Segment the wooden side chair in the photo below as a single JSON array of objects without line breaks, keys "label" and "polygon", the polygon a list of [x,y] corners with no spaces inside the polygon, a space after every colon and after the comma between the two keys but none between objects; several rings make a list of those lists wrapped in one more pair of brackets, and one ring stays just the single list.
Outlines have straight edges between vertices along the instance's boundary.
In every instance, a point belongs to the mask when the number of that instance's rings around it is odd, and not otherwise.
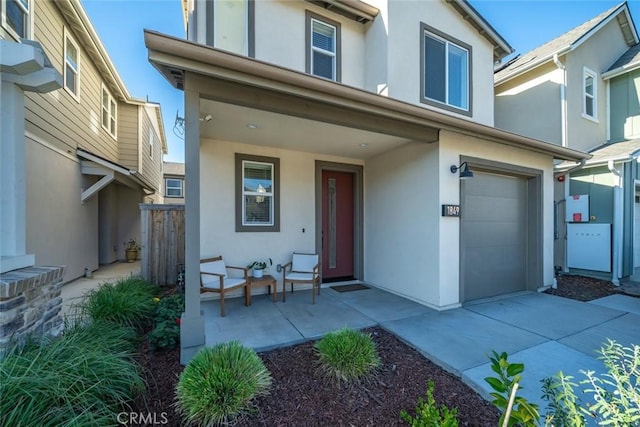
[{"label": "wooden side chair", "polygon": [[291,292],[293,292],[293,284],[312,284],[312,303],[315,304],[316,291],[320,295],[320,266],[318,254],[293,253],[292,261],[282,266],[283,280],[283,302],[286,302],[286,283],[291,283]]},{"label": "wooden side chair", "polygon": [[[200,290],[201,296],[201,300],[205,300],[211,297],[211,293],[220,293],[220,299],[221,316],[225,317],[225,303],[224,301],[225,293],[239,288],[244,288],[245,306],[249,306],[248,274],[248,270],[243,267],[226,266],[222,256],[203,259],[200,262],[200,272],[201,286]],[[242,271],[242,277],[229,277],[227,273],[228,268]]]}]

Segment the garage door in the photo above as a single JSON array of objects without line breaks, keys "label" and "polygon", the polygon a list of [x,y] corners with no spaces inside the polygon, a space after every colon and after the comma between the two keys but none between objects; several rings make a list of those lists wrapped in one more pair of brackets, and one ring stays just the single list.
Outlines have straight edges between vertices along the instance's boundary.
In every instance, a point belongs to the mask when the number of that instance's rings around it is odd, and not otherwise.
[{"label": "garage door", "polygon": [[478,172],[474,172],[474,177],[464,181],[462,192],[461,243],[462,294],[465,301],[488,297],[526,289],[527,209],[527,181],[523,178]]}]

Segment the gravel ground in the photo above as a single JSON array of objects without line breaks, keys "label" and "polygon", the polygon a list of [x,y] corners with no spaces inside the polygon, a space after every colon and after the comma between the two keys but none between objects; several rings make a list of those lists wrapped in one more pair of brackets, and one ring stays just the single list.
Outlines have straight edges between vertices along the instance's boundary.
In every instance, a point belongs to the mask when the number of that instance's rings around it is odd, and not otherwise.
[{"label": "gravel ground", "polygon": [[[420,396],[424,397],[429,379],[435,382],[435,398],[437,403],[457,408],[460,426],[496,426],[500,413],[459,379],[435,365],[414,349],[401,342],[393,335],[379,328],[372,328],[365,331],[372,334],[383,363],[374,380],[366,384],[338,388],[323,381],[317,373],[313,343],[309,342],[260,354],[266,366],[272,374],[273,383],[270,395],[257,400],[254,414],[238,424],[242,426],[381,426],[407,425],[400,420],[400,411],[404,409],[412,413]],[[140,412],[165,413],[171,426],[181,426],[180,420],[174,409],[175,386],[183,368],[179,362],[179,350],[152,352],[145,340],[140,349],[140,363],[143,368],[148,386],[148,394],[139,398],[132,410]],[[625,293],[624,289],[614,287],[610,282],[578,276],[564,276],[558,277],[558,289],[549,289],[547,293],[583,301],[587,301],[618,293]]]}]

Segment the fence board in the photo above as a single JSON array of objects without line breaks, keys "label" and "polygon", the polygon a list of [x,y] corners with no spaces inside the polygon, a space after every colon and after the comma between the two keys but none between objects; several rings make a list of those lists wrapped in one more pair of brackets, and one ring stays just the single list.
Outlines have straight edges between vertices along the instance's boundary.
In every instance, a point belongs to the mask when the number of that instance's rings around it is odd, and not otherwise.
[{"label": "fence board", "polygon": [[184,205],[169,205],[141,204],[141,237],[142,259],[141,272],[144,279],[161,286],[176,284],[179,271],[179,264],[184,265],[185,244],[184,223]]}]

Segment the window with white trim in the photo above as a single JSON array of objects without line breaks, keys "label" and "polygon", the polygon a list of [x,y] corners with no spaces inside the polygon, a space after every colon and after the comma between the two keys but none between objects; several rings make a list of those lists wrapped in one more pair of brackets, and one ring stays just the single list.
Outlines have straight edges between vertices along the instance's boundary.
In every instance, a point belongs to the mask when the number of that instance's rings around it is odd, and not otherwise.
[{"label": "window with white trim", "polygon": [[307,32],[306,72],[316,76],[322,77],[334,81],[340,81],[340,24],[336,22],[311,13],[307,11],[307,22],[306,26]]},{"label": "window with white trim", "polygon": [[117,105],[114,99],[110,93],[103,84],[102,89],[102,127],[112,136],[116,139],[116,129]]},{"label": "window with white trim", "polygon": [[279,159],[270,157],[246,155],[236,153],[236,231],[279,231]]},{"label": "window with white trim", "polygon": [[65,65],[64,70],[64,87],[74,98],[78,99],[80,92],[80,53],[78,46],[68,33],[65,27],[64,44],[64,61]]},{"label": "window with white trim", "polygon": [[597,81],[598,77],[596,73],[588,68],[584,67],[583,72],[583,116],[590,119],[597,120]]},{"label": "window with white trim", "polygon": [[153,132],[150,132],[149,137],[149,156],[152,160],[153,159],[154,141],[154,136]]},{"label": "window with white trim", "polygon": [[2,11],[2,25],[15,39],[28,39],[32,38],[32,0],[1,0]]},{"label": "window with white trim", "polygon": [[176,178],[166,178],[165,181],[165,197],[172,198],[183,198],[183,180]]},{"label": "window with white trim", "polygon": [[470,115],[471,95],[471,46],[470,46],[422,23],[421,58],[421,102],[426,103],[464,114]]}]

